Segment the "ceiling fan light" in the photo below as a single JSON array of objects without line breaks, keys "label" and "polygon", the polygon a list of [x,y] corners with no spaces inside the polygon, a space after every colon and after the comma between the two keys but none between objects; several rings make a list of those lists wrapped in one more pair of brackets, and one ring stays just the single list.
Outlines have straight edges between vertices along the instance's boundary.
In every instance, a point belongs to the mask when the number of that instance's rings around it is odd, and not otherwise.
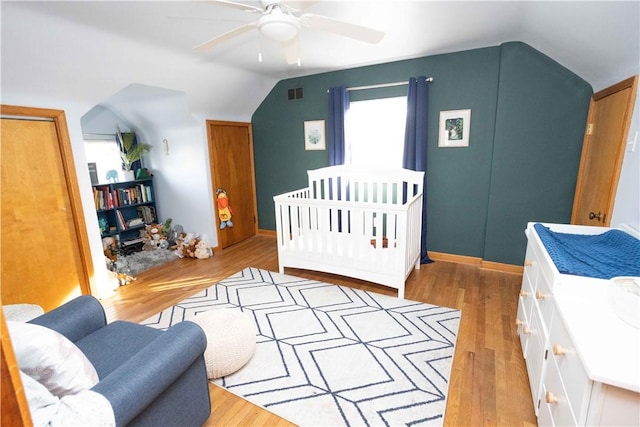
[{"label": "ceiling fan light", "polygon": [[261,32],[269,39],[279,42],[285,42],[290,40],[297,36],[300,27],[297,19],[289,15],[280,12],[279,9],[275,9],[272,13],[262,16],[258,22],[258,26]]}]

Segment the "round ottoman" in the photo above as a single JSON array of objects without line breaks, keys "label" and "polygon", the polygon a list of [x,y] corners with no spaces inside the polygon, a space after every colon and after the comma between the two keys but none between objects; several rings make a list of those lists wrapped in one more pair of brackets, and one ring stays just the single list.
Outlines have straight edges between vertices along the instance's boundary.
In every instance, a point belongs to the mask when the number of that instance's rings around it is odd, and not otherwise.
[{"label": "round ottoman", "polygon": [[246,314],[240,311],[231,309],[215,309],[197,314],[192,321],[202,328],[207,338],[207,347],[204,354],[208,378],[215,379],[228,375],[238,370],[246,364],[254,354],[256,343],[256,328],[252,319]]}]

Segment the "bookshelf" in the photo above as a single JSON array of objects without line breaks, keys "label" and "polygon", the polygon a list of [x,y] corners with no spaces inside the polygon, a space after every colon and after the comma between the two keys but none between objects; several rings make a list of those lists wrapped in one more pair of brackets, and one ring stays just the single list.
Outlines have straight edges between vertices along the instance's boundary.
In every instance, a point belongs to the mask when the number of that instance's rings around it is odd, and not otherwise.
[{"label": "bookshelf", "polygon": [[139,180],[93,185],[94,200],[102,238],[109,237],[115,237],[119,247],[128,252],[137,250],[142,247],[142,241],[141,232],[147,224],[158,222],[153,180],[149,178]]}]

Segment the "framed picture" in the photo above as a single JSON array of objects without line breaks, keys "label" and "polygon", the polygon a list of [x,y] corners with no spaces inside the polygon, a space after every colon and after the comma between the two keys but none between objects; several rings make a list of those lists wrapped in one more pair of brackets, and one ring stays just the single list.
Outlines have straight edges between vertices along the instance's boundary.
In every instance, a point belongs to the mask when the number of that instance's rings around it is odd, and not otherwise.
[{"label": "framed picture", "polygon": [[439,134],[438,147],[469,147],[469,136],[471,112],[469,108],[464,110],[440,111],[439,130]]},{"label": "framed picture", "polygon": [[326,150],[325,133],[325,120],[318,120],[316,121],[304,121],[305,150]]}]

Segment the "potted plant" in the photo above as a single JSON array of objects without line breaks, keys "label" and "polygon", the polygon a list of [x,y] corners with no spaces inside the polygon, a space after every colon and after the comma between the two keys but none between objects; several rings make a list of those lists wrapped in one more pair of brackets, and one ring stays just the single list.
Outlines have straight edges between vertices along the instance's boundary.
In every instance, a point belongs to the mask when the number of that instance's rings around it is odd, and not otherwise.
[{"label": "potted plant", "polygon": [[141,159],[143,154],[150,151],[152,146],[150,144],[138,143],[134,144],[135,137],[135,133],[122,133],[118,127],[117,130],[117,136],[121,151],[120,154],[123,165],[124,176],[126,181],[134,180],[134,171],[130,170],[133,163]]}]

